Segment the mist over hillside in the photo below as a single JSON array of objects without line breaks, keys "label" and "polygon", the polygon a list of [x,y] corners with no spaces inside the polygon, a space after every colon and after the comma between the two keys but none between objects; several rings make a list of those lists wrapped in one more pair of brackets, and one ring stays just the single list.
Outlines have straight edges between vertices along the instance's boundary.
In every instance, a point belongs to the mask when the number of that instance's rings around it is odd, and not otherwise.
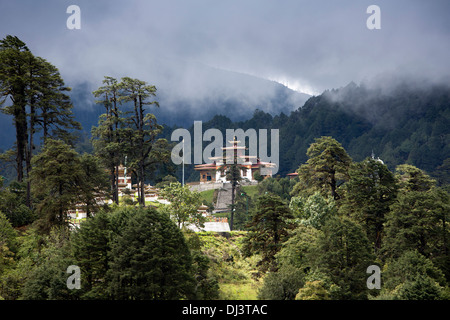
[{"label": "mist over hillside", "polygon": [[295,170],[299,165],[307,160],[306,153],[307,148],[314,138],[327,135],[340,141],[355,161],[360,161],[374,153],[381,158],[393,170],[397,164],[410,163],[432,173],[450,156],[450,86],[446,84],[425,83],[409,82],[394,83],[385,91],[381,87],[363,83],[359,86],[353,83],[339,89],[325,91],[322,95],[310,98],[303,107],[293,112],[286,118],[274,118],[274,125],[280,126],[280,150],[284,150],[280,157],[284,162],[279,169],[285,172]]},{"label": "mist over hillside", "polygon": [[[307,160],[306,151],[315,138],[322,136],[332,136],[343,145],[355,161],[360,161],[374,152],[393,170],[397,164],[410,163],[432,174],[450,155],[450,86],[445,84],[401,78],[379,78],[357,84],[353,82],[340,88],[325,90],[322,94],[312,97],[297,92],[275,82],[237,73],[215,70],[220,74],[218,83],[206,84],[212,91],[202,91],[196,100],[193,94],[185,98],[174,88],[162,86],[158,90],[156,99],[160,104],[160,108],[151,107],[149,111],[155,114],[159,122],[165,126],[164,137],[170,140],[171,131],[176,127],[183,127],[192,130],[194,120],[203,120],[203,130],[210,128],[217,128],[225,133],[225,129],[279,129],[280,135],[279,147],[280,153],[279,158],[280,162],[278,172],[281,176],[294,171]],[[98,118],[104,111],[102,105],[96,104],[92,92],[101,85],[82,82],[74,86],[71,95],[76,119],[81,122],[85,135],[89,136],[91,127],[97,125]],[[1,113],[0,124],[3,128],[0,140],[0,149],[6,150],[12,147],[15,137],[11,118]],[[191,168],[186,171],[188,180],[197,180],[196,174]],[[191,82],[189,88],[196,88]],[[202,86],[199,79],[197,85]]]},{"label": "mist over hillside", "polygon": [[[163,71],[159,70],[157,74],[165,75],[150,81],[154,77],[150,74],[147,78],[138,78],[145,81],[157,88],[156,100],[160,103],[160,108],[152,108],[151,112],[155,114],[160,123],[187,127],[195,120],[207,120],[219,113],[225,114],[235,121],[250,119],[255,109],[259,109],[274,115],[284,112],[290,112],[302,106],[311,95],[292,90],[277,82],[245,74],[200,65],[194,70],[180,70],[180,74],[172,74],[167,70]],[[75,112],[83,113],[90,112],[103,112],[101,105],[95,105],[94,98],[91,92],[99,87],[103,83],[82,82],[74,85],[71,95],[75,108]]]},{"label": "mist over hillside", "polygon": [[[294,171],[303,163],[307,161],[306,151],[315,138],[323,136],[331,136],[340,142],[355,161],[360,161],[374,153],[376,157],[380,157],[392,171],[398,164],[407,163],[412,164],[435,175],[446,158],[450,158],[450,85],[419,81],[401,80],[391,82],[383,81],[376,83],[365,82],[358,85],[352,82],[343,87],[324,91],[321,95],[310,97],[303,106],[291,112],[272,115],[261,110],[256,110],[251,119],[240,121],[233,121],[224,112],[203,123],[203,129],[216,128],[225,133],[226,128],[237,129],[279,129],[279,169],[277,174],[281,176]],[[196,173],[189,169],[186,174],[192,180],[197,180]],[[166,138],[170,139],[171,128],[168,128]],[[193,127],[189,127],[192,135]],[[203,148],[209,143],[205,142]]]},{"label": "mist over hillside", "polygon": [[[245,74],[199,65],[195,70],[183,71],[182,75],[171,74],[161,77],[161,81],[151,81],[144,78],[139,78],[157,87],[157,95],[155,99],[159,102],[160,108],[152,107],[148,111],[155,114],[159,123],[170,126],[189,127],[196,120],[207,121],[217,114],[224,114],[234,121],[247,120],[251,118],[255,109],[262,110],[270,114],[275,115],[281,112],[288,113],[302,106],[310,95],[294,91],[279,83]],[[83,81],[81,82],[65,83],[73,89],[69,94],[74,107],[73,111],[77,120],[81,123],[84,131],[90,132],[92,126],[97,126],[98,118],[104,111],[104,107],[100,104],[96,104],[92,92],[104,84],[101,82]],[[12,118],[0,113],[0,124],[4,128],[10,128],[10,130],[3,130],[0,139],[0,149],[7,149],[11,147],[15,140]],[[123,105],[123,110],[131,110],[131,106]],[[117,77],[118,81],[125,74]],[[159,69],[159,74],[165,73]]]}]

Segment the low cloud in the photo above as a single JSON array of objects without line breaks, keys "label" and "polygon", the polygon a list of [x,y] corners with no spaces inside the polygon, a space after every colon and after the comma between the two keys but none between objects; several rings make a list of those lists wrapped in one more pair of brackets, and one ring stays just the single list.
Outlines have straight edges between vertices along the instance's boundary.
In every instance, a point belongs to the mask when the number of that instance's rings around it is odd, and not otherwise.
[{"label": "low cloud", "polygon": [[[448,13],[450,9],[449,1],[396,1],[378,0],[377,4],[381,9],[381,30],[368,30],[366,26],[367,15],[366,10],[372,1],[301,1],[295,0],[278,2],[266,0],[228,1],[180,0],[158,1],[120,1],[102,0],[94,1],[80,0],[76,3],[81,9],[81,30],[66,29],[67,7],[73,2],[54,0],[41,1],[21,0],[0,3],[0,35],[13,34],[24,40],[35,54],[45,58],[59,68],[67,84],[73,86],[86,82],[95,88],[100,86],[104,75],[116,77],[128,76],[141,79],[157,86],[160,95],[167,103],[166,108],[176,108],[180,100],[189,102],[191,114],[202,113],[205,101],[224,101],[228,98],[241,99],[242,105],[254,106],[262,104],[261,109],[272,110],[269,101],[279,93],[277,87],[258,79],[276,80],[293,89],[318,94],[327,89],[341,87],[353,80],[357,83],[375,81],[380,73],[425,78],[434,81],[445,79],[450,73],[448,54],[450,50]],[[298,100],[297,94],[288,99]],[[302,103],[300,99],[292,104]]]}]

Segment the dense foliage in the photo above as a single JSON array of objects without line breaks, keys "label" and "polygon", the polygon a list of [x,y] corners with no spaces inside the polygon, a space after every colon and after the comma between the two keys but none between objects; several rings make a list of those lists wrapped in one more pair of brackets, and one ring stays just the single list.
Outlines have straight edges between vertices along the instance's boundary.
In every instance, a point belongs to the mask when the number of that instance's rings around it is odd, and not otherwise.
[{"label": "dense foliage", "polygon": [[[79,128],[76,122],[59,123],[62,119],[73,120],[64,85],[56,69],[42,59],[35,57],[18,38],[9,36],[0,42],[0,82],[2,110],[13,118],[16,129],[16,146],[2,156],[14,160],[17,180],[6,184],[0,176],[0,299],[70,300],[75,299],[211,299],[237,297],[268,299],[411,299],[444,300],[450,298],[450,221],[448,117],[449,90],[440,86],[433,86],[421,92],[406,86],[393,88],[390,94],[352,85],[311,98],[304,107],[287,116],[282,114],[276,117],[257,111],[251,120],[234,124],[222,115],[214,118],[203,127],[280,128],[281,172],[296,171],[299,177],[291,179],[278,176],[265,179],[256,186],[235,185],[233,204],[233,228],[241,230],[225,236],[190,231],[187,227],[192,224],[201,226],[204,221],[198,211],[201,195],[169,177],[163,165],[168,159],[167,140],[158,138],[163,129],[144,106],[158,103],[147,99],[155,96],[156,88],[136,79],[125,77],[119,82],[109,76],[95,94],[106,109],[95,129],[92,153],[79,154],[74,147],[70,130]],[[117,194],[117,167],[127,158],[139,191],[139,202],[119,200]],[[159,185],[170,204],[146,207],[143,190],[147,175],[158,166],[166,176]],[[89,214],[78,228],[71,225],[67,212],[81,203]],[[383,274],[380,288],[368,287],[368,267],[378,266]],[[81,283],[79,289],[68,287],[69,266],[80,267]],[[43,132],[42,144],[35,151],[33,135],[41,125]],[[119,108],[120,103],[131,103],[133,112],[129,114]],[[368,156],[374,148],[383,160]],[[365,106],[368,102],[374,107],[369,111]],[[48,110],[56,117],[48,119]],[[246,294],[233,292],[237,288]]]},{"label": "dense foliage", "polygon": [[[234,122],[229,119],[225,111],[209,120],[203,122],[203,129],[216,128],[225,133],[227,129],[279,129],[279,139],[280,161],[278,174],[282,177],[297,170],[298,166],[308,160],[307,151],[314,139],[323,136],[332,136],[342,145],[353,160],[361,161],[373,153],[387,164],[391,171],[398,165],[406,163],[424,170],[438,179],[439,186],[449,182],[450,131],[450,87],[446,84],[417,83],[405,81],[390,82],[389,88],[384,88],[380,85],[358,84],[351,83],[345,87],[326,91],[320,95],[312,97],[302,106],[288,114],[272,115],[257,109],[250,119]],[[197,172],[187,169],[186,176],[193,180],[198,180]],[[170,138],[171,129],[167,127],[166,136]],[[193,126],[189,129],[193,134]]]}]

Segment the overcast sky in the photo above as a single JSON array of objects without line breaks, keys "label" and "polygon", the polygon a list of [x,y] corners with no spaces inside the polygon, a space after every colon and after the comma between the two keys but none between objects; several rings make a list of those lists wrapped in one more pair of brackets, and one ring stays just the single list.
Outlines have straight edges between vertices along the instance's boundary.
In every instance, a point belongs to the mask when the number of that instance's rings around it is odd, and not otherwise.
[{"label": "overcast sky", "polygon": [[[26,43],[34,54],[46,59],[57,67],[68,85],[84,81],[91,81],[99,85],[104,75],[136,77],[156,85],[166,86],[170,83],[178,87],[183,94],[193,94],[190,86],[200,74],[205,79],[214,82],[214,74],[209,67],[238,72],[280,82],[293,89],[311,94],[320,94],[323,90],[344,86],[351,81],[360,82],[384,73],[424,77],[434,80],[440,80],[450,75],[450,0],[419,1],[345,0],[314,1],[237,0],[120,1],[106,0],[85,1],[37,0],[0,0],[0,38],[8,34],[16,35]],[[81,8],[81,30],[70,30],[66,27],[67,7],[73,3]],[[366,13],[367,7],[374,4],[381,8],[381,30],[370,30],[365,26],[370,14]]]}]

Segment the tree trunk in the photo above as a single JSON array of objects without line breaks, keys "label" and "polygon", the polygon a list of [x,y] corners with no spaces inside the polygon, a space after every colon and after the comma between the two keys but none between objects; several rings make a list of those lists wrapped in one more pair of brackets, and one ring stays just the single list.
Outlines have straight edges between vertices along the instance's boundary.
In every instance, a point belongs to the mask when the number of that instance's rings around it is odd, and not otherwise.
[{"label": "tree trunk", "polygon": [[25,158],[27,139],[27,126],[26,117],[25,102],[18,106],[14,108],[14,112],[16,132],[16,143],[17,151],[16,155],[17,171],[17,179],[19,182],[23,182],[24,176],[24,169],[23,165]]},{"label": "tree trunk", "polygon": [[114,180],[114,193],[113,198],[114,196],[114,202],[115,200],[116,204],[119,204],[119,181],[119,166],[120,165],[116,164],[115,169],[115,173],[113,178]]},{"label": "tree trunk", "polygon": [[231,206],[230,224],[230,231],[234,230],[233,229],[234,220],[235,200],[235,191],[236,187],[234,182],[232,180],[232,185]]},{"label": "tree trunk", "polygon": [[141,193],[141,205],[145,207],[145,195],[144,174],[144,166],[141,162],[140,167],[140,177],[141,181],[140,185]]},{"label": "tree trunk", "polygon": [[111,189],[113,201],[113,203],[114,201],[117,205],[118,203],[116,188],[116,177],[118,173],[117,172],[116,168],[113,165],[110,169],[110,179]]},{"label": "tree trunk", "polygon": [[28,147],[26,153],[26,169],[27,181],[26,200],[26,204],[28,208],[31,208],[31,188],[29,179],[30,175],[31,167],[31,162],[34,146],[33,138],[34,138],[35,117],[35,113],[34,102],[30,102],[30,113],[29,142]]},{"label": "tree trunk", "polygon": [[338,200],[340,198],[336,191],[337,187],[336,185],[337,183],[335,177],[335,173],[334,170],[331,174],[331,179],[330,184],[331,190],[331,194],[334,200]]}]

